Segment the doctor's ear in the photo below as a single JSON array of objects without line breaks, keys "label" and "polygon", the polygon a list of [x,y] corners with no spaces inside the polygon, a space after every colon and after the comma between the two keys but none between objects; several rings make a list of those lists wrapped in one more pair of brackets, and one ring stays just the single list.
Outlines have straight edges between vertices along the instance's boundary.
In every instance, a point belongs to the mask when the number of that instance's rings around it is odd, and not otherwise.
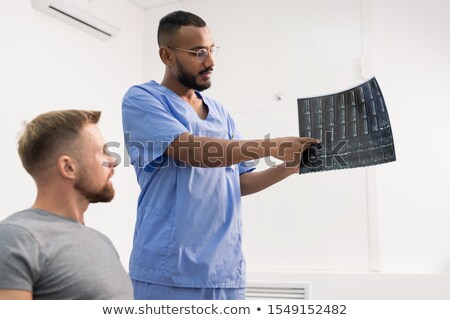
[{"label": "doctor's ear", "polygon": [[165,46],[161,46],[159,50],[159,54],[162,61],[165,65],[171,66],[172,64],[172,58],[173,54],[171,49]]}]

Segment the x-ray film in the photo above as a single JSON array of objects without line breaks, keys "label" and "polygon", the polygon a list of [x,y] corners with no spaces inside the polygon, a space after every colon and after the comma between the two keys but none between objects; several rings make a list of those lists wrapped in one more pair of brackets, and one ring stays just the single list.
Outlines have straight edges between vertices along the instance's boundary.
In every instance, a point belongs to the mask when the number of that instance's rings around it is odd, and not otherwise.
[{"label": "x-ray film", "polygon": [[303,153],[300,174],[322,171],[363,167],[396,161],[394,146],[394,142],[388,113],[382,93],[376,79],[372,78],[366,82],[351,89],[334,94],[307,98],[298,98],[299,132],[301,137],[313,137],[319,139],[321,143],[313,146]]}]

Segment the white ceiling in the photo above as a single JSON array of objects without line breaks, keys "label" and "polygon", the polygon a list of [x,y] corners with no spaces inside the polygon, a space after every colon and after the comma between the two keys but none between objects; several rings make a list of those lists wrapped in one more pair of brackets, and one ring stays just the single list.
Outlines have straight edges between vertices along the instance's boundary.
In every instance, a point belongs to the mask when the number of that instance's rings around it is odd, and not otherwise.
[{"label": "white ceiling", "polygon": [[129,1],[144,9],[147,9],[152,7],[159,6],[171,3],[177,2],[181,2],[183,0],[127,0]]}]

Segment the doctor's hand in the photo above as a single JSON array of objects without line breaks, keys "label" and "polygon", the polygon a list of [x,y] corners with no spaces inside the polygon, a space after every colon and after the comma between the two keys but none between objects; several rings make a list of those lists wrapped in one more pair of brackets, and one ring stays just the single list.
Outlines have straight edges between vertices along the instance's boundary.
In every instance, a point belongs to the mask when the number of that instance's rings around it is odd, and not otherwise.
[{"label": "doctor's hand", "polygon": [[281,138],[275,138],[270,140],[270,155],[273,157],[283,161],[288,165],[292,167],[299,166],[301,161],[301,156],[304,151],[308,149],[311,145],[321,143],[318,139],[314,138],[300,137],[285,137]]}]

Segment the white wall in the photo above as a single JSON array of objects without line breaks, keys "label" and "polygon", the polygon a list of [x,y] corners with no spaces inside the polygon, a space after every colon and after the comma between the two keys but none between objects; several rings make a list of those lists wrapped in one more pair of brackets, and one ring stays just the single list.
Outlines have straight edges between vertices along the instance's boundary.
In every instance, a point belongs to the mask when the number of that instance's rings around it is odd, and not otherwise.
[{"label": "white wall", "polygon": [[[114,19],[121,30],[117,37],[106,41],[102,41],[67,24],[32,9],[30,0],[0,1],[0,37],[1,41],[0,66],[1,125],[0,134],[2,140],[1,175],[1,185],[0,220],[14,212],[31,206],[34,201],[36,192],[34,183],[22,167],[17,152],[17,141],[22,129],[23,122],[28,121],[41,113],[56,109],[77,108],[95,109],[103,111],[102,118],[99,125],[106,141],[118,141],[123,147],[123,136],[121,126],[121,99],[128,87],[143,80],[143,53],[144,11],[124,0],[109,1],[115,13]],[[134,174],[131,168],[123,168],[123,163],[117,170],[113,179],[116,189],[116,198],[112,203],[91,205],[86,214],[86,224],[99,230],[108,235],[117,247],[123,263],[127,267],[131,244],[136,205],[137,189]]]},{"label": "white wall", "polygon": [[[195,12],[207,21],[221,50],[217,59],[212,88],[205,93],[221,101],[232,113],[247,138],[259,138],[270,132],[272,136],[298,133],[295,98],[339,91],[359,82],[366,76],[376,75],[386,100],[394,133],[397,162],[375,167],[292,177],[269,190],[244,199],[245,247],[250,278],[258,280],[258,274],[288,274],[293,277],[324,283],[340,272],[357,274],[378,271],[386,276],[381,284],[402,287],[392,291],[388,298],[428,298],[433,295],[410,294],[416,280],[430,291],[433,286],[425,274],[438,274],[438,281],[449,284],[450,234],[447,230],[450,218],[446,195],[449,189],[450,171],[444,163],[450,152],[445,146],[448,135],[446,126],[450,111],[446,90],[450,82],[450,5],[446,0],[405,0],[307,1],[271,0],[225,1],[185,0],[180,3],[149,9],[146,14],[145,74],[148,79],[162,80],[163,67],[158,57],[155,35],[159,19],[168,12],[179,9]],[[376,282],[381,278],[351,277],[340,283],[348,292],[340,296],[356,298],[364,285],[360,281]],[[368,285],[361,297],[382,297],[382,290],[370,296]],[[440,297],[450,297],[450,291],[443,286],[438,291]],[[328,271],[320,281],[310,273],[318,271]],[[279,104],[274,97],[279,91],[287,97]],[[391,281],[396,274],[412,275]],[[361,70],[360,59],[363,55],[366,69]],[[331,297],[324,292],[319,297]]]},{"label": "white wall", "polygon": [[450,101],[448,97],[448,89],[450,82],[450,2],[443,0],[426,1],[424,0],[400,1],[377,0],[372,2],[372,56],[373,68],[382,85],[389,109],[395,137],[397,157],[398,161],[396,165],[377,169],[376,178],[377,182],[380,235],[380,257],[383,269],[395,272],[450,272],[450,234],[447,229],[450,224],[450,210],[447,196],[450,189],[450,168],[446,163],[450,153],[447,143],[450,136],[448,122],[450,115]]}]

